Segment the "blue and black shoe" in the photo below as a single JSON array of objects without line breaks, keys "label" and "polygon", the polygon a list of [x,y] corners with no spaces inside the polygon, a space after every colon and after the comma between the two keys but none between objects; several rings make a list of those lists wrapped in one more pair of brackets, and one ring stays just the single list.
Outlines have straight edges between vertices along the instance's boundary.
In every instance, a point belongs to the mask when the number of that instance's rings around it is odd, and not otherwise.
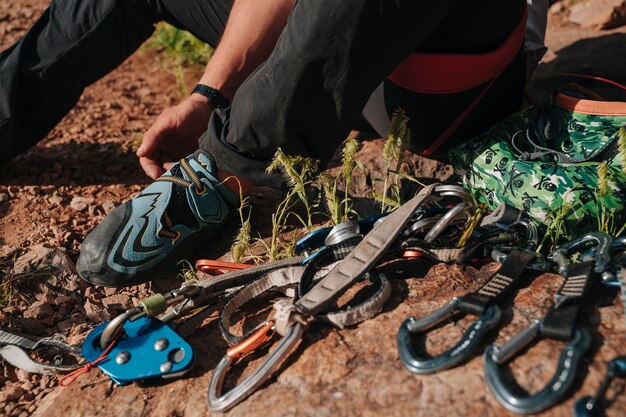
[{"label": "blue and black shoe", "polygon": [[108,286],[127,286],[149,281],[165,274],[175,272],[178,261],[191,257],[234,215],[239,204],[239,197],[219,181],[215,175],[215,163],[208,154],[200,151],[179,161],[171,169],[131,200],[113,210],[83,241],[77,266],[80,277],[93,284]]}]

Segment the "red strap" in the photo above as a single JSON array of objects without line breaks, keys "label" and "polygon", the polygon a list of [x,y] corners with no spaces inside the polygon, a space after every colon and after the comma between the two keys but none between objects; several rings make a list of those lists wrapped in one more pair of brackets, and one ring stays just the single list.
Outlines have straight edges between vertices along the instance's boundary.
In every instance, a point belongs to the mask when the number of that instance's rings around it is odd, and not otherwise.
[{"label": "red strap", "polygon": [[221,275],[223,271],[230,271],[246,269],[254,265],[240,263],[221,261],[213,260],[201,259],[196,261],[196,268],[202,272],[211,275]]},{"label": "red strap", "polygon": [[624,90],[626,90],[626,86],[615,81],[605,78],[591,75],[574,73],[567,73],[565,72],[558,75],[563,76],[567,76],[580,78],[589,79],[606,83],[615,86]]},{"label": "red strap", "polygon": [[71,385],[80,375],[88,373],[90,370],[108,357],[108,355],[113,348],[117,342],[117,339],[114,339],[104,352],[95,360],[92,362],[87,363],[83,366],[65,375],[59,379],[59,385],[65,387]]},{"label": "red strap", "polygon": [[431,145],[420,153],[421,155],[426,156],[432,155],[456,130],[471,113],[496,81],[499,75],[497,74],[472,102],[435,140],[431,144]]},{"label": "red strap", "polygon": [[484,84],[498,76],[514,59],[523,45],[528,11],[526,6],[521,20],[502,45],[492,52],[480,54],[454,54],[414,52],[392,72],[388,79],[395,84],[401,87],[418,93],[433,94],[448,94],[466,91]]}]

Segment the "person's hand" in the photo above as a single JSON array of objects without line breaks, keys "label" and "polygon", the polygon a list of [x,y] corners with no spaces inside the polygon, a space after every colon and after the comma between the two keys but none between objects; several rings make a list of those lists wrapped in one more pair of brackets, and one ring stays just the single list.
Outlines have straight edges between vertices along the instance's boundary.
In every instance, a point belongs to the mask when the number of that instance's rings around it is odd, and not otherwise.
[{"label": "person's hand", "polygon": [[194,94],[177,105],[164,110],[159,116],[156,121],[144,135],[141,145],[136,153],[140,160],[140,164],[147,175],[154,179],[159,177],[176,162],[182,158],[192,153],[198,149],[198,139],[206,130],[213,108],[208,99],[198,94]]}]

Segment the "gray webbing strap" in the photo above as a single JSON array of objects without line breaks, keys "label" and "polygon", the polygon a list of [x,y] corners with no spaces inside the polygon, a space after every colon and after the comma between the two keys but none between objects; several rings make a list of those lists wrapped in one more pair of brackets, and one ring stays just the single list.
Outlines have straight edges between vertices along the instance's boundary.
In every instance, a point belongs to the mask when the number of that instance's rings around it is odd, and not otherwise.
[{"label": "gray webbing strap", "polygon": [[465,252],[465,248],[446,248],[442,249],[430,249],[428,254],[435,257],[438,262],[451,263],[455,263],[461,261]]},{"label": "gray webbing strap", "polygon": [[[224,339],[231,345],[238,344],[257,329],[253,329],[242,336],[234,336],[230,332],[232,314],[246,303],[267,291],[273,289],[285,293],[294,287],[300,280],[304,267],[297,266],[274,271],[241,289],[228,300],[220,311],[220,326]],[[370,318],[380,312],[391,294],[391,286],[388,280],[383,276],[379,276],[380,285],[376,292],[365,301],[354,306],[334,312],[322,314],[317,317],[340,328],[353,325]],[[336,263],[319,271],[318,275],[326,274]]]},{"label": "gray webbing strap", "polygon": [[324,278],[308,292],[301,297],[295,304],[298,309],[308,314],[316,315],[333,302],[351,285],[377,264],[387,251],[401,231],[411,218],[416,209],[430,199],[432,193],[436,185],[430,185],[422,189],[415,197],[385,218],[382,222],[375,226],[349,255]]},{"label": "gray webbing strap", "polygon": [[13,366],[31,373],[50,374],[59,371],[70,371],[82,366],[82,363],[74,365],[54,365],[37,362],[30,357],[25,351],[31,351],[42,348],[45,346],[62,350],[76,356],[81,357],[80,350],[61,341],[53,337],[42,338],[35,341],[29,338],[11,333],[1,329],[0,330],[0,357]]},{"label": "gray webbing strap", "polygon": [[218,296],[227,291],[250,284],[264,275],[278,269],[293,267],[301,264],[304,257],[300,256],[253,266],[244,270],[230,271],[218,276],[212,276],[198,271],[197,274],[199,279],[194,285],[201,288],[200,293],[192,298],[188,304],[192,307],[198,307],[202,306],[210,300],[214,300]]},{"label": "gray webbing strap", "polygon": [[304,257],[300,256],[253,266],[246,269],[235,271],[230,271],[218,276],[212,276],[198,271],[199,280],[195,285],[203,288],[203,291],[211,294],[233,288],[243,286],[272,271],[277,269],[290,267],[300,265]]},{"label": "gray webbing strap", "polygon": [[622,268],[617,276],[620,286],[620,300],[621,300],[624,311],[624,315],[626,316],[626,268]]},{"label": "gray webbing strap", "polygon": [[[196,272],[198,279],[193,285],[201,288],[201,292],[186,301],[186,308],[173,316],[183,315],[192,310],[213,305],[219,303],[223,295],[234,292],[238,288],[249,284],[257,280],[267,273],[284,268],[288,268],[297,267],[301,264],[304,257],[300,256],[273,262],[252,266],[246,269],[228,272],[218,276],[214,276],[198,271]],[[176,327],[179,334],[184,337],[189,336],[194,333],[201,324],[214,310],[205,308],[187,317],[183,321],[178,323]]]},{"label": "gray webbing strap", "polygon": [[11,345],[17,346],[27,350],[33,350],[37,348],[39,342],[30,339],[19,335],[13,334],[4,330],[0,329],[0,346]]}]

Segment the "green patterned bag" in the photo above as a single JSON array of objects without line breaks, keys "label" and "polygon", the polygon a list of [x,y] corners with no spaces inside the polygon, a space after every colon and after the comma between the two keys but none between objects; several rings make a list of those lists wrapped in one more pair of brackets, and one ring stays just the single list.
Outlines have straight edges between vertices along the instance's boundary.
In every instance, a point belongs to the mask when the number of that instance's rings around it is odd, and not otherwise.
[{"label": "green patterned bag", "polygon": [[626,203],[626,103],[604,101],[593,93],[573,84],[556,92],[550,100],[529,107],[509,117],[485,133],[452,150],[450,157],[457,173],[479,201],[486,203],[492,210],[501,203],[524,209],[540,223],[547,224],[558,218],[563,220],[566,228],[574,234],[598,229],[601,222],[612,221],[615,228]]}]

